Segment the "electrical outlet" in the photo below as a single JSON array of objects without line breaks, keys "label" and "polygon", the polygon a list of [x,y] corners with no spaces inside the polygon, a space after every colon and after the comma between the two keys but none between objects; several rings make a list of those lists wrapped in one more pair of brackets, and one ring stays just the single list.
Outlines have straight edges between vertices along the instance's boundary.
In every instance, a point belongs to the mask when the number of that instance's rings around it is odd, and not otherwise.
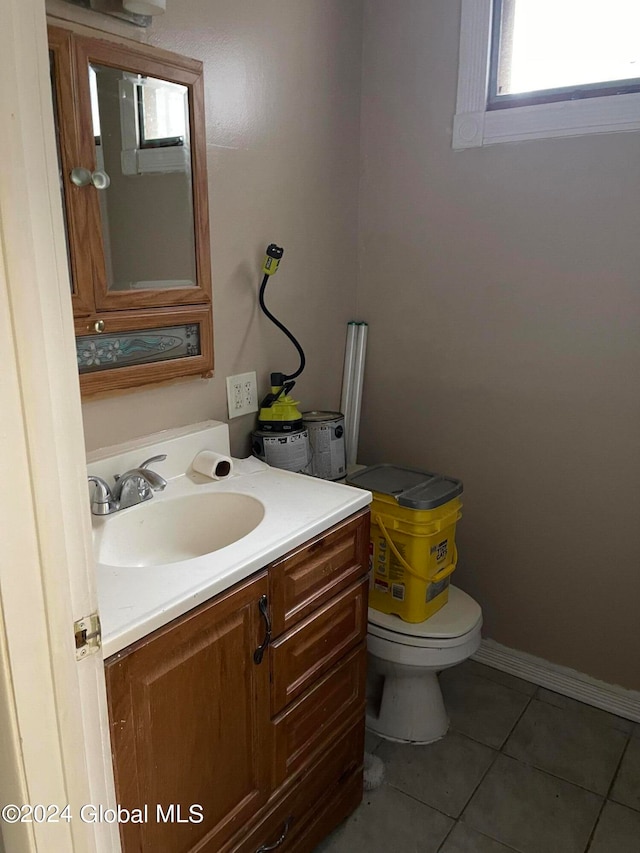
[{"label": "electrical outlet", "polygon": [[244,380],[243,385],[243,407],[252,411],[257,411],[257,397],[256,378],[255,374],[251,374],[249,378]]},{"label": "electrical outlet", "polygon": [[256,372],[249,372],[228,377],[226,378],[227,387],[228,412],[230,419],[243,415],[258,412],[257,387]]}]

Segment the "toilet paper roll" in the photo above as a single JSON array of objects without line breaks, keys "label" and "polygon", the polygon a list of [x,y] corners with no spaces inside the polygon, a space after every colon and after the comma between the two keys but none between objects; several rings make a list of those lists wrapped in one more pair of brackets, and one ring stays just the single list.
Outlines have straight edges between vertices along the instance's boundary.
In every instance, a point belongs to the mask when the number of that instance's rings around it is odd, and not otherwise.
[{"label": "toilet paper roll", "polygon": [[202,451],[196,455],[193,461],[192,466],[194,470],[213,480],[218,480],[225,479],[231,475],[233,471],[233,463],[231,458],[225,455],[217,453],[213,451]]}]

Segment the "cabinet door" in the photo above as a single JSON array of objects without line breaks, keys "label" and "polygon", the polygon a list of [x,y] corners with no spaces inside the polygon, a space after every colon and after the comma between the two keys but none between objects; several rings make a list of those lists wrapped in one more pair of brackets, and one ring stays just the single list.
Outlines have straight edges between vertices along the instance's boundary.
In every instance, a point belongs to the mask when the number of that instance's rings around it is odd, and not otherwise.
[{"label": "cabinet door", "polygon": [[[71,181],[71,172],[80,162],[79,142],[75,111],[67,106],[75,103],[76,97],[73,70],[73,43],[71,33],[65,30],[49,27],[49,53],[52,94],[55,122],[60,188],[63,202],[65,230],[73,309],[75,316],[89,315],[94,305],[92,255],[85,249],[90,243],[92,230],[88,194]],[[76,246],[83,247],[83,251],[75,251]]]},{"label": "cabinet door", "polygon": [[197,61],[174,57],[170,62],[161,56],[91,38],[74,38],[77,99],[80,165],[95,177],[83,188],[90,210],[90,248],[94,263],[94,291],[96,310],[118,310],[209,303],[211,293],[202,68]]},{"label": "cabinet door", "polygon": [[[125,853],[186,853],[196,849],[201,853],[214,853],[267,801],[272,753],[269,714],[269,684],[268,655],[261,664],[254,663],[253,652],[263,639],[264,623],[257,603],[268,587],[265,574],[167,626],[148,638],[106,662],[106,673],[118,803],[128,809],[148,808],[147,823],[121,823],[121,835]],[[172,819],[164,823],[157,807]]]}]

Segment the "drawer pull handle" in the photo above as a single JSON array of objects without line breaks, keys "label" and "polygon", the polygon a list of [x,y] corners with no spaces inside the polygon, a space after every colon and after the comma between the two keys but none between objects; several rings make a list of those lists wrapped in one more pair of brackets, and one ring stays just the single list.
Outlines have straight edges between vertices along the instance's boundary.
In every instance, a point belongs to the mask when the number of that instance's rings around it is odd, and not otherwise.
[{"label": "drawer pull handle", "polygon": [[277,841],[270,845],[262,845],[257,849],[256,853],[268,853],[275,850],[283,844],[288,834],[291,825],[293,821],[293,816],[290,816],[285,823],[282,835],[281,835]]},{"label": "drawer pull handle", "polygon": [[[262,644],[254,651],[254,662],[259,665],[262,662],[264,654],[271,640],[271,632],[272,628],[268,610],[268,600],[266,595],[262,595],[258,604],[260,612],[265,622],[265,637]],[[274,848],[263,848],[265,850],[276,849]]]}]

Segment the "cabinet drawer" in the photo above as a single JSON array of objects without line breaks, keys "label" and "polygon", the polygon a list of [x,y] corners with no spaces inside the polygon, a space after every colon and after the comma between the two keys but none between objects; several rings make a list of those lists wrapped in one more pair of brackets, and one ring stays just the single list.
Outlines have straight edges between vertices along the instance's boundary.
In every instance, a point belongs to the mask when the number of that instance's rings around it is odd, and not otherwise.
[{"label": "cabinet drawer", "polygon": [[[102,314],[95,314],[75,320],[76,350],[82,394],[87,394],[136,386],[148,383],[190,375],[207,373],[213,366],[213,346],[210,308],[196,305],[169,309],[145,309],[143,313],[136,311],[124,311]],[[96,332],[100,323],[102,331]]]},{"label": "cabinet drawer", "polygon": [[307,616],[315,609],[368,571],[369,511],[365,510],[357,516],[339,524],[327,533],[321,535],[311,542],[274,563],[270,569],[270,595],[272,606],[273,634],[277,637]]},{"label": "cabinet drawer", "polygon": [[353,809],[362,798],[362,766],[364,747],[364,718],[347,731],[344,736],[331,746],[319,761],[313,764],[295,786],[289,786],[283,797],[275,799],[275,803],[250,833],[234,845],[224,848],[225,853],[255,853],[274,844],[285,835],[282,843],[277,847],[278,853],[283,853],[297,849],[298,840],[315,821],[324,803],[332,802],[345,782],[356,782],[357,788]]},{"label": "cabinet drawer", "polygon": [[309,757],[328,739],[333,739],[365,704],[366,658],[366,645],[362,643],[274,720],[275,744],[275,787],[281,785],[287,777],[296,773]]},{"label": "cabinet drawer", "polygon": [[321,842],[348,817],[352,814],[362,801],[363,795],[363,770],[359,769],[346,777],[342,777],[332,796],[322,801],[319,808],[305,825],[301,833],[295,837],[291,847],[289,853],[313,853]]},{"label": "cabinet drawer", "polygon": [[271,688],[271,713],[276,715],[343,657],[353,647],[365,639],[367,627],[367,598],[368,578],[364,578],[335,597],[272,644],[270,648],[272,681]]}]

